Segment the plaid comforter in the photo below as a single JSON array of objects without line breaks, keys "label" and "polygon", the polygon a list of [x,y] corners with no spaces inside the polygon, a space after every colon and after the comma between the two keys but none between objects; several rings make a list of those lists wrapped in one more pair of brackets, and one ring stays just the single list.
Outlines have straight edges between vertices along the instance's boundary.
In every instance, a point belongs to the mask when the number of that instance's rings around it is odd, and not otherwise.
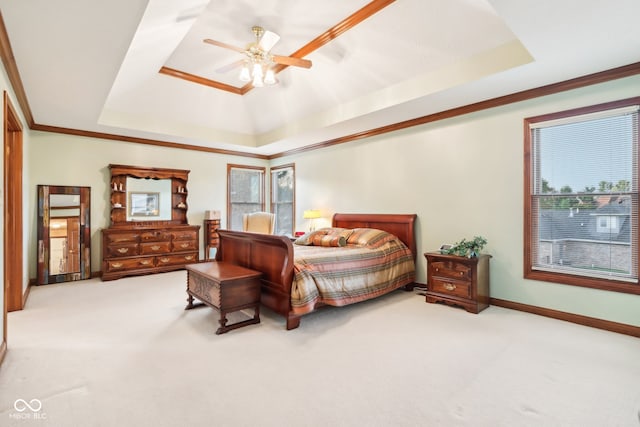
[{"label": "plaid comforter", "polygon": [[292,311],[296,314],[304,314],[312,311],[317,304],[340,306],[362,301],[382,295],[414,281],[415,277],[415,265],[412,253],[399,239],[393,239],[374,249],[365,246],[349,245],[341,247],[305,246],[294,245],[294,278],[291,290],[291,301]]}]

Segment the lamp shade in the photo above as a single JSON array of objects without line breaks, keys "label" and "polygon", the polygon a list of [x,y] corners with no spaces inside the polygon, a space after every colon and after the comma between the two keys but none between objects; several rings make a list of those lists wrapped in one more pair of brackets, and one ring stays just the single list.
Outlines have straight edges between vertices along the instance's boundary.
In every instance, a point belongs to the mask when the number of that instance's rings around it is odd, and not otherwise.
[{"label": "lamp shade", "polygon": [[321,217],[320,212],[319,210],[305,210],[303,213],[303,219],[316,219]]}]

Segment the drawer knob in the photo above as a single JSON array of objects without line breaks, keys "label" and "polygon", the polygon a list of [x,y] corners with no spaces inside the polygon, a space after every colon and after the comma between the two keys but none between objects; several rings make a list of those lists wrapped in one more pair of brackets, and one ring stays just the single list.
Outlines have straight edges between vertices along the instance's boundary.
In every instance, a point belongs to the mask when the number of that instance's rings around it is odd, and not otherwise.
[{"label": "drawer knob", "polygon": [[158,245],[155,245],[151,246],[151,249],[155,251],[159,250],[160,248],[160,246]]},{"label": "drawer knob", "polygon": [[439,270],[439,268],[435,268],[435,271],[438,272]]},{"label": "drawer knob", "polygon": [[124,254],[128,252],[129,248],[119,248],[118,251],[119,253]]},{"label": "drawer knob", "polygon": [[449,283],[444,283],[443,286],[446,290],[451,291],[455,290],[456,289],[456,285]]},{"label": "drawer knob", "polygon": [[194,256],[190,256],[192,255],[189,256],[185,256],[185,260],[188,260],[189,261],[194,259]]},{"label": "drawer knob", "polygon": [[160,262],[165,263],[169,262],[169,258],[160,258],[159,260]]},{"label": "drawer knob", "polygon": [[183,243],[180,245],[182,248],[186,248],[189,247],[189,244],[187,243]]},{"label": "drawer knob", "polygon": [[461,272],[460,271],[460,275],[463,275],[465,273]]},{"label": "drawer knob", "polygon": [[120,268],[124,265],[121,263],[113,263],[111,264],[113,268]]}]

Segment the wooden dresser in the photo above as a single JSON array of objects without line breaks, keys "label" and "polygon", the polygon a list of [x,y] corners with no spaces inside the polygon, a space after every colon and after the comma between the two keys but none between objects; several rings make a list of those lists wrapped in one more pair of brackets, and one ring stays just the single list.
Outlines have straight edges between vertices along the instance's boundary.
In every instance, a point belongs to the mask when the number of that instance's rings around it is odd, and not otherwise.
[{"label": "wooden dresser", "polygon": [[111,227],[102,230],[102,280],[112,280],[126,276],[164,272],[183,268],[188,264],[197,263],[199,259],[199,234],[200,226],[189,225],[187,220],[188,170],[143,167],[111,164],[109,167],[111,174],[110,186],[111,190]]},{"label": "wooden dresser", "polygon": [[102,268],[102,280],[111,280],[130,275],[156,273],[185,268],[185,265],[198,262],[199,256],[199,226],[186,226],[160,227],[143,227],[131,229],[126,229],[111,228],[102,230],[102,251],[103,255]]},{"label": "wooden dresser", "polygon": [[444,255],[437,252],[424,253],[427,260],[427,282],[426,303],[443,302],[447,304],[460,306],[469,312],[476,314],[488,307],[490,298],[489,285],[490,280],[489,265],[490,255],[484,254],[470,258],[452,255]]},{"label": "wooden dresser", "polygon": [[204,219],[204,259],[209,261],[210,257],[210,250],[213,248],[218,248],[219,242],[219,237],[217,231],[220,227],[220,219]]}]

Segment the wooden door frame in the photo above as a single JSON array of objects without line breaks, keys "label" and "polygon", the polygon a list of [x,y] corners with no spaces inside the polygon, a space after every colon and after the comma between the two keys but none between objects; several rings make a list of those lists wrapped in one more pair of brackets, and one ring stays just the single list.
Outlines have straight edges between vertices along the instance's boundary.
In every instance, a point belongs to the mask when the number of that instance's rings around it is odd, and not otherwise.
[{"label": "wooden door frame", "polygon": [[22,309],[24,305],[23,294],[23,218],[22,196],[23,150],[23,128],[18,115],[5,90],[4,95],[4,307],[4,335],[5,341],[7,334],[6,313]]}]

